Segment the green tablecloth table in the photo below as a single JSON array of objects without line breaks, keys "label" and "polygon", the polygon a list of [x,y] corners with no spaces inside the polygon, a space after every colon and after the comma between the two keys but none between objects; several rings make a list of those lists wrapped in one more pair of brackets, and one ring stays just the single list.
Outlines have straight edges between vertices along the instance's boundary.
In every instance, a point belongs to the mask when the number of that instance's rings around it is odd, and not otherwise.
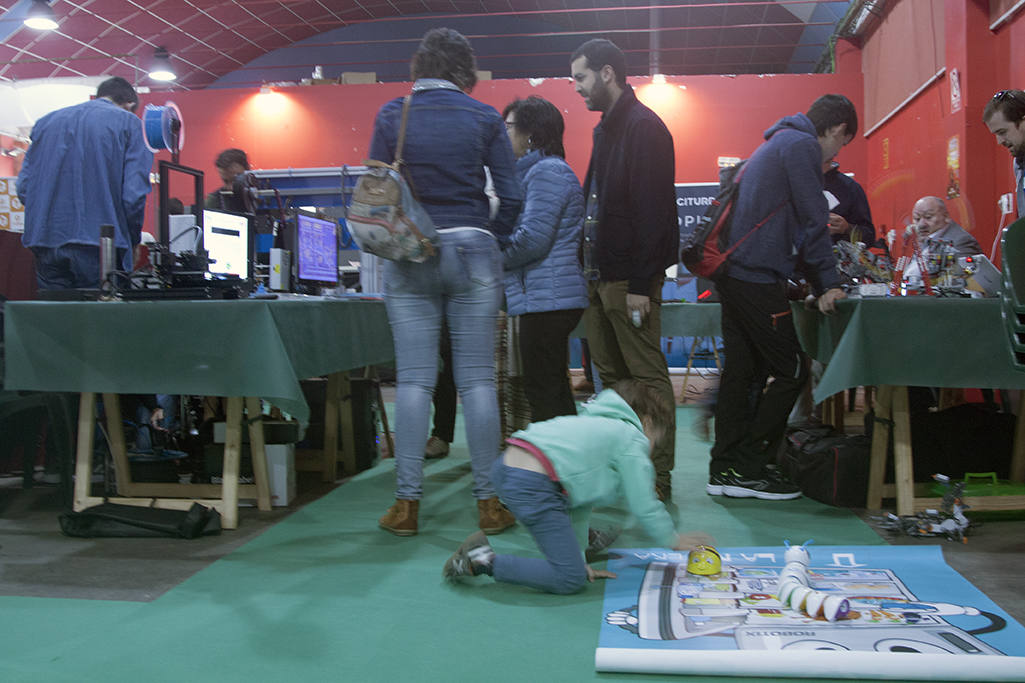
[{"label": "green tablecloth table", "polygon": [[667,303],[662,305],[661,315],[662,337],[718,337],[722,335],[721,324],[721,306],[717,303]]},{"label": "green tablecloth table", "polygon": [[[717,303],[664,303],[661,308],[661,324],[663,337],[714,337],[721,336],[721,306]],[[586,325],[584,316],[570,335],[577,337],[586,337]]]},{"label": "green tablecloth table", "polygon": [[[801,343],[810,355],[828,365],[813,395],[817,402],[848,388],[864,385],[877,385],[876,417],[882,419],[874,430],[868,501],[868,508],[880,508],[882,497],[896,494],[898,515],[911,514],[913,510],[937,506],[938,499],[914,496],[906,386],[978,387],[1025,390],[1025,374],[1012,366],[999,299],[946,299],[926,297],[895,297],[840,300],[836,314],[826,317],[795,302],[792,307]],[[1025,481],[1025,423],[1019,414],[1010,476],[1015,481]],[[975,509],[1025,508],[1025,496],[989,496],[965,500]],[[887,444],[889,436],[888,418],[893,422],[896,485],[883,485]]]},{"label": "green tablecloth table", "polygon": [[[694,355],[702,338],[721,337],[721,306],[717,303],[669,303],[662,306],[661,315],[662,337],[694,337],[689,353],[679,400],[685,404]],[[717,368],[722,368],[717,348],[713,340],[712,347]]]},{"label": "green tablecloth table", "polygon": [[[197,498],[213,498],[227,529],[237,525],[237,469],[241,438],[241,418],[243,402],[251,415],[259,413],[259,398],[265,398],[304,423],[310,418],[299,380],[309,377],[330,374],[328,412],[325,428],[325,449],[337,435],[327,433],[332,420],[337,431],[337,406],[330,398],[340,392],[340,372],[393,359],[393,344],[383,301],[352,298],[289,297],[274,300],[102,302],[9,302],[5,309],[6,389],[81,392],[75,509],[97,502],[88,493],[95,394],[103,393],[109,418],[118,415],[118,393],[181,393],[228,397],[228,431],[225,449],[224,486],[131,483],[119,421],[110,422],[111,435],[121,494],[133,496],[169,498],[189,491]],[[256,420],[249,426],[255,470],[264,469],[262,424]],[[160,501],[168,507],[187,507],[187,501]],[[256,498],[269,506],[269,494],[260,489]],[[267,487],[256,470],[257,487],[241,487],[246,494],[250,488]]]},{"label": "green tablecloth table", "polygon": [[[701,339],[707,337],[721,337],[721,306],[717,303],[666,303],[661,306],[661,337],[694,337],[689,355],[680,396],[680,401],[684,403],[695,351]],[[586,337],[586,313],[572,333],[575,337]],[[721,367],[718,351],[713,343],[716,366]]]}]

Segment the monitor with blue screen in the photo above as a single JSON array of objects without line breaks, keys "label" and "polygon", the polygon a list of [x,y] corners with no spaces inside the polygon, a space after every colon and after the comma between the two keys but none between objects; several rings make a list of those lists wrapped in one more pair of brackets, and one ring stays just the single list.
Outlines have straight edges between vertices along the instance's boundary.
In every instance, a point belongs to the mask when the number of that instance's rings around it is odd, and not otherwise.
[{"label": "monitor with blue screen", "polygon": [[339,280],[338,271],[338,248],[337,223],[333,220],[316,217],[297,212],[296,219],[295,248],[296,274],[300,284],[308,286],[323,286],[332,287],[337,286]]}]

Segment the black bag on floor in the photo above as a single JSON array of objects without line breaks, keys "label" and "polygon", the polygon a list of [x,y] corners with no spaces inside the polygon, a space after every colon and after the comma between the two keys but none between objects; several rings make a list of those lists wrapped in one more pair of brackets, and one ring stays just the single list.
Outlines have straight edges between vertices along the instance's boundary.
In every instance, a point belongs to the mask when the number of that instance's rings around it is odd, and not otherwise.
[{"label": "black bag on floor", "polygon": [[871,440],[863,435],[847,435],[839,433],[827,426],[794,430],[788,434],[782,465],[784,471],[801,489],[804,495],[820,502],[839,507],[864,507],[866,500],[871,444]]},{"label": "black bag on floor", "polygon": [[220,534],[221,528],[220,514],[215,510],[194,502],[189,510],[171,510],[110,503],[104,503],[76,512],[62,513],[59,517],[62,532],[68,536],[89,538],[98,537],[156,537],[195,538],[202,535]]},{"label": "black bag on floor", "polygon": [[[1014,438],[1016,416],[1010,413],[998,412],[981,404],[968,403],[937,412],[924,410],[912,411],[910,416],[913,456],[913,481],[918,482],[931,482],[933,474],[940,473],[961,480],[966,472],[995,472],[1001,480],[1009,477]],[[893,436],[891,430],[886,469],[886,482],[893,482]],[[874,413],[868,412],[866,416],[866,434],[871,438],[875,425]]]}]

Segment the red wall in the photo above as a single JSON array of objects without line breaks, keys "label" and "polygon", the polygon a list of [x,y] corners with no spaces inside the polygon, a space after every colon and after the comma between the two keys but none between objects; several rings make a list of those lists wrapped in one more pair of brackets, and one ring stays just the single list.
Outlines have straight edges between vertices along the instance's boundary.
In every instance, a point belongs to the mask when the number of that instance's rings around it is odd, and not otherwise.
[{"label": "red wall", "polygon": [[[213,162],[218,152],[231,146],[247,150],[253,168],[303,168],[359,164],[366,156],[376,110],[386,101],[408,92],[409,83],[363,85],[327,85],[285,88],[265,96],[251,89],[212,90],[143,96],[143,103],[163,104],[168,98],[180,108],[185,126],[185,140],[179,163],[205,171],[207,192],[220,185]],[[855,53],[852,67],[840,74],[821,75],[717,76],[668,77],[666,85],[651,84],[649,78],[631,79],[639,97],[661,115],[675,138],[677,182],[716,181],[718,156],[747,157],[761,141],[763,131],[782,116],[805,110],[818,95],[834,91],[848,96],[860,108],[862,96],[861,75]],[[585,174],[591,147],[591,132],[600,115],[588,111],[568,79],[546,79],[535,85],[526,80],[482,81],[472,95],[500,110],[514,98],[537,94],[557,104],[566,119],[565,145],[569,162],[581,178]],[[844,169],[866,177],[865,143],[860,136],[839,155]],[[191,203],[186,181],[172,183],[170,194]],[[145,226],[155,233],[152,209]],[[161,151],[157,159],[170,159],[169,152]]]},{"label": "red wall", "polygon": [[[949,88],[946,79],[933,84],[897,115],[875,130],[867,139],[868,175],[867,192],[878,234],[882,237],[886,229],[897,228],[899,237],[905,225],[909,222],[913,205],[918,198],[927,195],[946,197],[949,178],[947,159],[949,138],[957,133],[949,117]],[[975,224],[973,206],[963,197],[947,200],[951,216],[968,230]]]},{"label": "red wall", "polygon": [[[988,254],[1001,225],[997,202],[1000,195],[1014,190],[1009,154],[995,142],[982,120],[982,109],[995,91],[1004,88],[1025,86],[1025,11],[995,32],[989,30],[988,4],[969,0],[947,0],[945,7],[945,74],[867,138],[868,174],[866,187],[876,225],[902,230],[917,199],[928,194],[947,198],[951,173],[948,157],[952,138],[956,138],[958,160],[955,174],[960,195],[946,200],[953,218],[973,233]],[[952,70],[957,69],[962,98],[960,111],[953,111],[950,96]],[[886,73],[864,73],[865,79],[885,82]]]}]

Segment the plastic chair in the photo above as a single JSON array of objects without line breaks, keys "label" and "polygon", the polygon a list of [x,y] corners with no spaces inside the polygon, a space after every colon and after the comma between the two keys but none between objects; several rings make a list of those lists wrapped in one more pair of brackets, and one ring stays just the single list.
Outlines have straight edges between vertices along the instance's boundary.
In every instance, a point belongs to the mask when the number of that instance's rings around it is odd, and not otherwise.
[{"label": "plastic chair", "polygon": [[1001,240],[1002,276],[1004,287],[1002,294],[1013,311],[1025,314],[1025,218],[1021,218],[1004,229]]},{"label": "plastic chair", "polygon": [[1025,217],[1013,223],[1003,231],[1001,242],[1002,266],[1002,291],[1000,296],[1002,316],[1007,333],[1006,337],[1013,366],[1018,370],[1025,372]]}]

